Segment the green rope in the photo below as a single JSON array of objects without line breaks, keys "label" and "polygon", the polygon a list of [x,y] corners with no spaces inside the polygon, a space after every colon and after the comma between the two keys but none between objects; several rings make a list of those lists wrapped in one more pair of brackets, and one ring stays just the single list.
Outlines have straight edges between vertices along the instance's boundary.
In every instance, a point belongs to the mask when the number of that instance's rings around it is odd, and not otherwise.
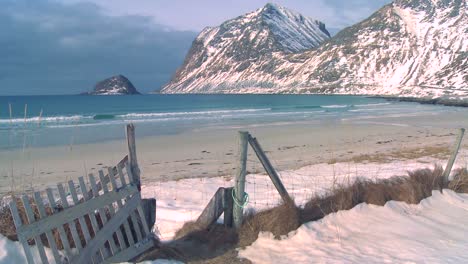
[{"label": "green rope", "polygon": [[248,204],[249,200],[249,196],[247,192],[244,192],[243,202],[239,202],[239,201],[236,197],[234,188],[233,187],[231,194],[232,192],[232,197],[233,199],[235,204],[240,207],[243,208]]}]

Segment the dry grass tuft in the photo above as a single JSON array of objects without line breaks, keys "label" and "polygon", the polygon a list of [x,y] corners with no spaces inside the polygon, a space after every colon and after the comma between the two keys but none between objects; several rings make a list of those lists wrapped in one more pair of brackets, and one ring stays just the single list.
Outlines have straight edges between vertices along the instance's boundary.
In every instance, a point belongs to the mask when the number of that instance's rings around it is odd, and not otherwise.
[{"label": "dry grass tuft", "polygon": [[238,246],[243,247],[250,245],[257,239],[260,232],[271,232],[276,238],[280,238],[281,236],[286,235],[290,232],[297,229],[301,225],[299,209],[293,203],[284,203],[274,208],[245,216],[243,224],[239,231],[239,239]]},{"label": "dry grass tuft", "polygon": [[455,191],[455,192],[468,193],[468,170],[465,168],[463,168],[456,171],[455,171],[453,179],[451,180],[449,184],[449,188]]},{"label": "dry grass tuft", "polygon": [[320,219],[329,214],[342,210],[348,210],[361,203],[365,203],[383,206],[387,202],[392,200],[405,202],[411,204],[417,204],[423,199],[431,196],[433,190],[440,190],[443,186],[443,182],[442,175],[443,171],[441,167],[437,167],[433,170],[427,169],[423,169],[411,172],[408,172],[408,177],[396,177],[375,181],[358,178],[350,185],[338,185],[328,193],[322,196],[317,196],[311,199],[301,210],[301,222],[303,223]]}]

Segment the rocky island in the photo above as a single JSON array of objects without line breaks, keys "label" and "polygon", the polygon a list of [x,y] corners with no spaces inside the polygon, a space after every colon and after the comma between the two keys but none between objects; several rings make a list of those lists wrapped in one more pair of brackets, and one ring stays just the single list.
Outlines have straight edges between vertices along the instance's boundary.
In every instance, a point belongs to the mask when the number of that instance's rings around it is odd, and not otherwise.
[{"label": "rocky island", "polygon": [[131,95],[140,94],[133,85],[125,76],[121,75],[117,75],[98,82],[95,87],[93,91],[84,93],[90,95]]}]

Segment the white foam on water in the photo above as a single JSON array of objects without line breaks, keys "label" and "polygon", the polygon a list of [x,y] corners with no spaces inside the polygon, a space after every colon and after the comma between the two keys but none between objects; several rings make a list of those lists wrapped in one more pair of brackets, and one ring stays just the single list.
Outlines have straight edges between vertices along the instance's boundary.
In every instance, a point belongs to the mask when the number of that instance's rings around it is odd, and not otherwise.
[{"label": "white foam on water", "polygon": [[351,106],[349,105],[327,105],[323,106],[320,107],[324,108],[346,108]]}]

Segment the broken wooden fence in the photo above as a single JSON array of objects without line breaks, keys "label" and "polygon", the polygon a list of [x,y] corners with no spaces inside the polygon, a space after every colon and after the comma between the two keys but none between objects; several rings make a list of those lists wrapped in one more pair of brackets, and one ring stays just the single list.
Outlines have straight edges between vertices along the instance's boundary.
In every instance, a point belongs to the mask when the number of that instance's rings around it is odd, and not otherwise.
[{"label": "broken wooden fence", "polygon": [[283,184],[278,174],[267,157],[256,138],[252,137],[249,132],[239,131],[240,145],[240,150],[238,170],[236,174],[235,186],[230,188],[219,188],[202,213],[196,221],[197,227],[201,229],[205,229],[215,223],[224,212],[224,226],[239,228],[242,224],[243,218],[243,209],[247,201],[248,197],[245,192],[245,184],[247,156],[248,145],[250,145],[276,188],[284,203],[292,203],[293,201]]},{"label": "broken wooden fence", "polygon": [[[107,263],[128,261],[153,246],[153,237],[148,225],[141,206],[141,196],[134,182],[128,162],[125,165],[125,175],[121,166],[117,166],[117,174],[114,174],[114,168],[109,168],[106,177],[101,169],[99,173],[99,183],[93,173],[88,176],[91,191],[90,193],[84,178],[80,176],[78,185],[72,181],[68,181],[68,188],[71,197],[68,197],[62,184],[57,185],[58,195],[50,188],[46,189],[47,199],[44,199],[40,192],[35,192],[33,196],[23,195],[19,204],[14,200],[9,203],[20,243],[22,243],[28,263],[34,263],[38,260],[33,259],[32,249],[28,244],[28,240],[33,240],[37,246],[42,263],[50,263],[44,248],[44,239],[49,245],[56,263]],[[53,234],[54,229],[59,235],[61,244],[64,250],[59,253],[57,244]],[[28,218],[21,220],[19,210],[24,210]],[[38,211],[39,217],[35,217],[33,208]],[[60,197],[59,203],[61,207],[57,206],[56,197]],[[53,214],[47,215],[46,207]],[[112,187],[108,187],[110,181]],[[102,190],[98,190],[99,185]]]},{"label": "broken wooden fence", "polygon": [[[51,261],[46,253],[45,244],[49,247],[52,253],[55,263],[111,263],[128,261],[154,246],[154,235],[150,232],[155,218],[155,199],[147,200],[143,203],[140,192],[140,178],[136,155],[134,131],[133,125],[127,125],[127,140],[129,147],[129,155],[125,156],[115,167],[108,167],[106,173],[99,169],[98,176],[89,174],[85,184],[85,178],[80,177],[77,184],[71,180],[65,188],[62,184],[57,184],[57,192],[49,188],[45,191],[47,198],[40,192],[35,192],[32,197],[24,194],[20,199],[13,199],[9,205],[17,231],[18,239],[23,246],[28,263],[47,263]],[[33,249],[38,251],[40,259],[33,259]],[[34,241],[35,247],[29,247],[29,241]],[[20,212],[25,212],[26,217],[22,218]],[[69,195],[65,192],[68,188]],[[58,234],[58,238],[53,236]]]},{"label": "broken wooden fence", "polygon": [[[219,188],[202,213],[196,221],[198,228],[207,228],[216,222],[219,217],[224,213],[224,224],[227,226],[238,228],[242,225],[243,219],[243,208],[247,201],[248,197],[245,191],[247,156],[248,145],[250,145],[281,197],[284,203],[293,203],[293,201],[283,184],[278,174],[272,165],[259,143],[257,139],[248,132],[244,131],[239,131],[239,153],[238,168],[235,180],[235,186],[232,188]],[[450,173],[459,151],[465,130],[462,127],[455,142],[451,156],[443,174],[445,182],[449,182]]]}]

